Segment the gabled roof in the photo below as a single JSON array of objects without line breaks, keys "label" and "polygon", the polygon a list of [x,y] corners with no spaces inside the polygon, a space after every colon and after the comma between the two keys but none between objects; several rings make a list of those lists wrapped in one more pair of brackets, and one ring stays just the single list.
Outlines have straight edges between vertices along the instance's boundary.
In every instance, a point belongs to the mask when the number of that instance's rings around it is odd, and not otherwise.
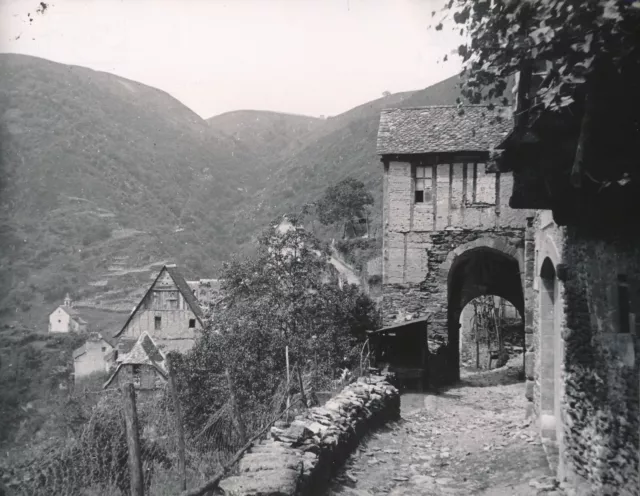
[{"label": "gabled roof", "polygon": [[476,105],[458,106],[452,105],[382,110],[380,120],[377,143],[377,151],[378,155],[397,154],[413,154],[459,152],[486,152],[498,145],[506,136],[512,127],[512,107],[498,106],[490,110],[488,105]]},{"label": "gabled roof", "polygon": [[204,326],[202,319],[203,319],[203,313],[201,308],[191,289],[186,281],[175,265],[164,265],[154,280],[129,316],[122,327],[113,337],[116,338],[120,336],[139,309],[165,270],[167,271],[192,311],[202,326]]},{"label": "gabled roof", "polygon": [[201,320],[203,316],[202,310],[199,305],[199,304],[187,282],[176,266],[166,265],[165,268],[170,275],[191,309],[197,317]]},{"label": "gabled roof", "polygon": [[82,317],[81,313],[76,309],[72,307],[63,305],[60,305],[58,308],[62,309],[64,311],[77,322],[81,324],[87,324],[86,320]]},{"label": "gabled roof", "polygon": [[103,341],[113,348],[114,348],[116,344],[111,338],[107,336],[97,332],[92,332],[88,337],[84,344],[77,348],[73,352],[73,356],[74,360],[79,357],[83,355],[86,351],[87,346],[86,346],[88,342]]},{"label": "gabled roof", "polygon": [[166,363],[166,358],[148,333],[144,332],[138,339],[131,350],[117,359],[118,365],[112,375],[105,384],[104,388],[108,387],[112,382],[122,367],[128,365],[141,365],[150,366],[157,370],[163,378],[167,379],[168,373]]}]

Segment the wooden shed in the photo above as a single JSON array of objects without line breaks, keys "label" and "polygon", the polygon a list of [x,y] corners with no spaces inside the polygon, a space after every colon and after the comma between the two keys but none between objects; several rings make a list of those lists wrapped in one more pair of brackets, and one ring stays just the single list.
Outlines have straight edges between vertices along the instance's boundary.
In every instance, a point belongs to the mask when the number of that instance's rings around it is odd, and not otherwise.
[{"label": "wooden shed", "polygon": [[429,353],[427,337],[427,328],[429,317],[422,318],[396,324],[373,331],[368,331],[369,338],[373,349],[374,365],[382,370],[387,370],[395,374],[401,386],[409,388],[425,389],[428,384],[428,363]]}]

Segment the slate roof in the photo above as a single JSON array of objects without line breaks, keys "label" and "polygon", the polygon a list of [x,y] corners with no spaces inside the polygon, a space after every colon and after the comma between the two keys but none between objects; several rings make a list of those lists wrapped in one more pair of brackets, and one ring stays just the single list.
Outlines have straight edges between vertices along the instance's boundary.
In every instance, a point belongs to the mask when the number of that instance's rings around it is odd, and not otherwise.
[{"label": "slate roof", "polygon": [[[459,107],[454,105],[393,109],[386,109],[381,112],[377,143],[377,154],[382,155],[488,151],[498,145],[507,135],[513,126],[511,107],[497,106],[491,111],[487,105],[469,105]],[[499,117],[500,123],[494,118]]]},{"label": "slate roof", "polygon": [[126,365],[146,365],[155,368],[165,379],[168,374],[166,363],[166,358],[148,333],[144,332],[135,343],[129,352],[117,358],[118,365],[112,375],[104,385],[104,388],[108,387],[113,381],[122,367]]},{"label": "slate roof", "polygon": [[201,308],[196,298],[193,294],[192,290],[184,278],[175,265],[165,265],[160,271],[154,280],[127,319],[121,329],[112,337],[118,338],[123,332],[131,320],[137,312],[149,294],[164,271],[165,270],[169,273],[175,284],[201,325],[204,325],[202,320],[204,316]]},{"label": "slate roof", "polygon": [[191,309],[199,319],[203,319],[203,313],[196,298],[193,294],[192,290],[176,266],[167,265],[166,268],[179,290],[182,294]]}]

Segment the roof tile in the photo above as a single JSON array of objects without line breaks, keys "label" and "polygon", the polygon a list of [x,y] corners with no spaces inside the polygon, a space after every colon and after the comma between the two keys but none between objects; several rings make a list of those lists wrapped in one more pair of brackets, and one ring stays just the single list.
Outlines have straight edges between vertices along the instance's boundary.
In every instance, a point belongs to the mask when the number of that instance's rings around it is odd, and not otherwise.
[{"label": "roof tile", "polygon": [[395,154],[409,154],[483,151],[487,151],[498,145],[512,128],[512,112],[511,107],[497,106],[491,110],[485,105],[470,105],[466,106],[440,106],[394,109],[385,109],[381,113],[377,144],[378,155]]}]

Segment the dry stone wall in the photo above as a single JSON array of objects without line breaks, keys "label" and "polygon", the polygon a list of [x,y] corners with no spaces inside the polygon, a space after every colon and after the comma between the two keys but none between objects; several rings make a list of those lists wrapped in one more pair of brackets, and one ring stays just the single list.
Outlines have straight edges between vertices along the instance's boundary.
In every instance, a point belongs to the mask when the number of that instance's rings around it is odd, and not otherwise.
[{"label": "dry stone wall", "polygon": [[333,470],[343,463],[365,434],[389,421],[398,419],[400,415],[400,394],[383,376],[370,376],[348,386],[321,407],[315,407],[300,415],[288,426],[277,425],[272,428],[268,439],[254,446],[239,462],[238,473],[221,481],[220,488],[223,494],[229,496],[284,496],[321,494],[326,487]]}]

